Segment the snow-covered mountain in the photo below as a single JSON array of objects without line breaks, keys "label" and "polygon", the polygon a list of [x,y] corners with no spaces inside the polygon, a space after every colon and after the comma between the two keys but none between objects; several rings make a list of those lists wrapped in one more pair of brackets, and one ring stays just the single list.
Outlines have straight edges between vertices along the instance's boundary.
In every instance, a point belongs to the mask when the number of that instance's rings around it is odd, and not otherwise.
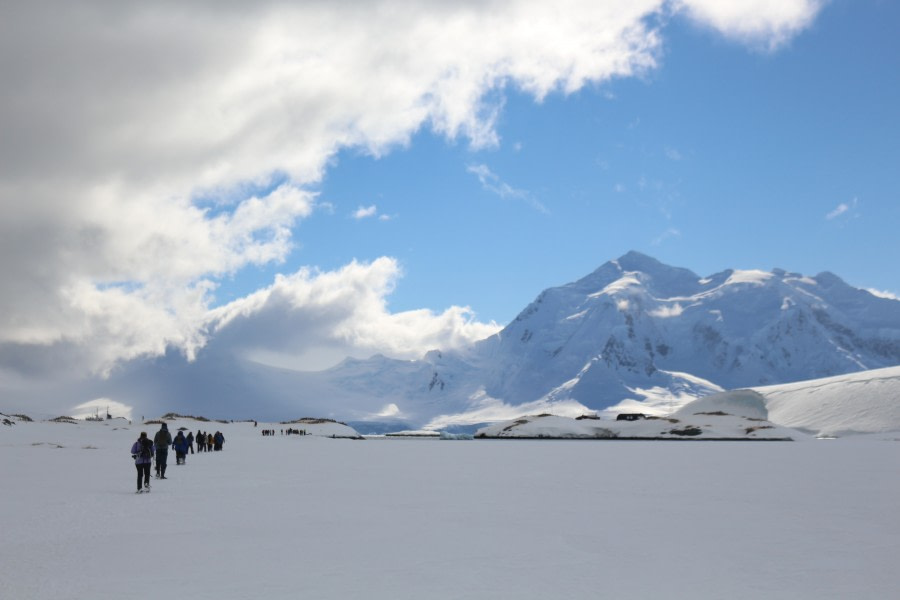
[{"label": "snow-covered mountain", "polygon": [[431,353],[413,366],[381,358],[342,365],[330,371],[330,381],[348,380],[346,374],[377,363],[375,393],[394,392],[393,404],[413,422],[424,423],[430,416],[445,415],[431,421],[430,426],[487,421],[513,417],[525,410],[572,414],[639,402],[642,412],[670,412],[689,400],[724,390],[808,380],[900,364],[900,303],[851,287],[830,272],[811,277],[776,269],[770,272],[729,270],[703,278],[686,269],[667,266],[650,257],[631,251],[576,282],[544,291],[503,330],[465,353]]},{"label": "snow-covered mountain", "polygon": [[499,333],[463,351],[431,351],[419,360],[397,360],[379,355],[366,360],[348,359],[331,369],[313,373],[279,369],[226,354],[211,344],[190,364],[174,353],[160,359],[129,364],[108,379],[68,390],[72,398],[111,397],[151,415],[172,411],[225,418],[286,419],[309,416],[352,422],[361,432],[469,426],[547,412],[572,418],[588,412],[634,410],[651,414],[667,414],[696,398],[731,389],[782,384],[900,365],[900,302],[851,287],[830,272],[811,277],[776,269],[770,272],[729,270],[705,278],[632,251],[573,283],[545,290]]},{"label": "snow-covered mountain", "polygon": [[642,254],[632,252],[607,263],[580,281],[545,291],[502,331],[477,349],[487,368],[484,387],[492,397],[527,401],[542,396],[574,399],[590,408],[601,409],[627,398],[658,398],[660,388],[675,396],[697,396],[716,390],[799,381],[900,364],[900,302],[878,297],[850,286],[828,272],[811,278],[777,269],[771,272],[730,270],[702,278],[685,269],[667,266]]}]

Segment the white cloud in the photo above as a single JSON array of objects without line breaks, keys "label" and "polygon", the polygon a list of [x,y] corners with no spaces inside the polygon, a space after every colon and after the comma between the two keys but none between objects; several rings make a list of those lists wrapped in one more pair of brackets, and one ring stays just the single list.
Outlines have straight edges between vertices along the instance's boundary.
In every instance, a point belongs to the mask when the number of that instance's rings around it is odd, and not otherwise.
[{"label": "white cloud", "polygon": [[900,296],[894,293],[887,291],[879,290],[872,288],[867,288],[868,292],[877,297],[882,298],[894,300],[900,300]]},{"label": "white cloud", "polygon": [[502,198],[510,198],[522,200],[540,212],[547,213],[548,211],[541,203],[536,200],[525,190],[517,189],[500,179],[487,165],[481,164],[467,166],[467,171],[477,176],[482,186],[482,188]]},{"label": "white cloud", "polygon": [[[506,87],[516,87],[539,99],[553,92],[571,93],[587,85],[656,68],[661,41],[656,16],[675,7],[729,35],[776,45],[810,21],[817,5],[801,1],[721,3],[653,0],[465,2],[374,0],[360,3],[198,2],[185,3],[107,2],[89,1],[74,3],[19,3],[5,10],[0,25],[0,75],[6,91],[0,98],[0,354],[14,347],[69,348],[73,364],[104,372],[118,361],[178,348],[189,356],[207,342],[206,315],[217,281],[250,266],[281,262],[293,246],[294,227],[316,207],[307,185],[317,183],[339,149],[353,147],[381,156],[423,128],[482,147],[497,143],[495,127]],[[466,330],[464,308],[443,313],[378,313],[379,330],[348,318],[337,336],[367,346],[418,348],[425,337],[443,340],[447,330]],[[524,194],[481,171],[500,193]],[[419,320],[428,324],[423,334],[409,331]],[[391,343],[383,335],[391,326],[400,335]]]},{"label": "white cloud", "polygon": [[346,356],[365,357],[379,353],[399,358],[414,359],[435,348],[450,349],[463,348],[500,330],[496,323],[487,324],[476,321],[470,308],[453,306],[438,314],[426,309],[391,313],[387,307],[387,297],[393,290],[401,273],[396,260],[384,257],[370,263],[353,262],[337,271],[321,272],[303,269],[291,275],[279,275],[274,284],[247,297],[210,311],[208,321],[215,344],[270,364],[308,370],[329,367]]},{"label": "white cloud", "polygon": [[665,231],[661,234],[652,240],[651,243],[654,246],[658,246],[662,244],[668,240],[674,238],[678,238],[682,235],[679,229],[670,227]]},{"label": "white cloud", "polygon": [[785,43],[795,34],[809,26],[823,4],[825,0],[676,0],[672,3],[676,10],[683,11],[693,20],[713,28],[726,36],[770,50],[774,50]]},{"label": "white cloud", "polygon": [[398,417],[402,416],[402,412],[397,404],[391,402],[375,415],[377,417]]},{"label": "white cloud", "polygon": [[377,212],[377,205],[371,205],[367,207],[360,206],[353,214],[353,218],[358,220],[376,216]]},{"label": "white cloud", "polygon": [[859,199],[855,198],[849,203],[840,203],[832,210],[825,215],[826,220],[833,220],[846,214],[857,207]]},{"label": "white cloud", "polygon": [[357,220],[361,220],[371,218],[375,218],[380,221],[387,221],[392,220],[393,216],[383,213],[379,213],[377,205],[371,205],[367,207],[359,206],[356,211],[352,214],[352,217]]},{"label": "white cloud", "polygon": [[662,305],[648,313],[650,316],[658,318],[671,318],[680,316],[683,313],[684,309],[679,303],[675,303],[672,305]]},{"label": "white cloud", "polygon": [[849,209],[849,205],[845,203],[841,203],[833,210],[826,214],[826,219],[831,220],[836,218],[847,212]]}]

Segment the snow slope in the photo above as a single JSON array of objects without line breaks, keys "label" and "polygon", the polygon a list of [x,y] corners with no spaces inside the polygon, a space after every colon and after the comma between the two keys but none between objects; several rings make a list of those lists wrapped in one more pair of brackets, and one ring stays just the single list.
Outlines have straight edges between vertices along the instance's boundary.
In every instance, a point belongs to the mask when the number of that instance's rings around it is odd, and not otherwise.
[{"label": "snow slope", "polygon": [[900,432],[900,366],[796,383],[755,388],[766,400],[766,405],[771,419],[782,425],[823,435],[839,436],[856,433],[871,433]]},{"label": "snow slope", "polygon": [[[217,600],[302,597],[341,600],[415,598],[452,599],[640,598],[753,599],[881,599],[894,597],[900,586],[900,522],[895,518],[900,494],[900,456],[894,442],[855,439],[801,443],[710,443],[386,440],[359,441],[313,436],[260,436],[259,430],[280,424],[216,423],[227,439],[223,452],[189,455],[184,466],[170,466],[168,480],[154,481],[152,494],[134,495],[135,473],[128,450],[142,427],[125,423],[18,423],[0,426],[2,537],[0,541],[0,598],[42,600],[185,598]],[[186,421],[191,430],[208,425]]]}]

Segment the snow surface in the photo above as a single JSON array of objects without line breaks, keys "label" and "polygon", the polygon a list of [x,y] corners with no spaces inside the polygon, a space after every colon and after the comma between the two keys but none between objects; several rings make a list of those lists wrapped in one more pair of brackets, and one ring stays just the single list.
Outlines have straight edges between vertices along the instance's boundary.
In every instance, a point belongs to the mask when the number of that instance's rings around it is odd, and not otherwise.
[{"label": "snow surface", "polygon": [[262,428],[283,429],[281,424],[171,422],[169,428],[220,429],[226,437],[224,452],[188,455],[186,466],[170,465],[168,480],[154,481],[152,494],[134,495],[135,470],[128,450],[141,429],[153,433],[157,427],[120,422],[30,423],[13,418],[0,431],[4,483],[0,496],[3,536],[0,545],[0,599],[279,598],[578,598],[881,599],[895,597],[900,586],[899,455],[897,443],[856,438],[798,443],[734,443],[381,440],[360,441],[313,436],[260,436]]}]

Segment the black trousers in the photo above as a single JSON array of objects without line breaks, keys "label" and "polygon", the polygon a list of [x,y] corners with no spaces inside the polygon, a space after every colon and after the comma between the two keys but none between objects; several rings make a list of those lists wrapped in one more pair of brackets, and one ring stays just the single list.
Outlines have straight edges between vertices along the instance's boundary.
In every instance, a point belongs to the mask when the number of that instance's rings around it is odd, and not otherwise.
[{"label": "black trousers", "polygon": [[149,485],[151,466],[149,462],[148,463],[136,464],[137,474],[137,488],[138,490],[142,489],[142,481],[145,486],[149,487]]},{"label": "black trousers", "polygon": [[167,463],[167,449],[156,448],[156,471],[158,476],[165,476],[165,474]]}]

